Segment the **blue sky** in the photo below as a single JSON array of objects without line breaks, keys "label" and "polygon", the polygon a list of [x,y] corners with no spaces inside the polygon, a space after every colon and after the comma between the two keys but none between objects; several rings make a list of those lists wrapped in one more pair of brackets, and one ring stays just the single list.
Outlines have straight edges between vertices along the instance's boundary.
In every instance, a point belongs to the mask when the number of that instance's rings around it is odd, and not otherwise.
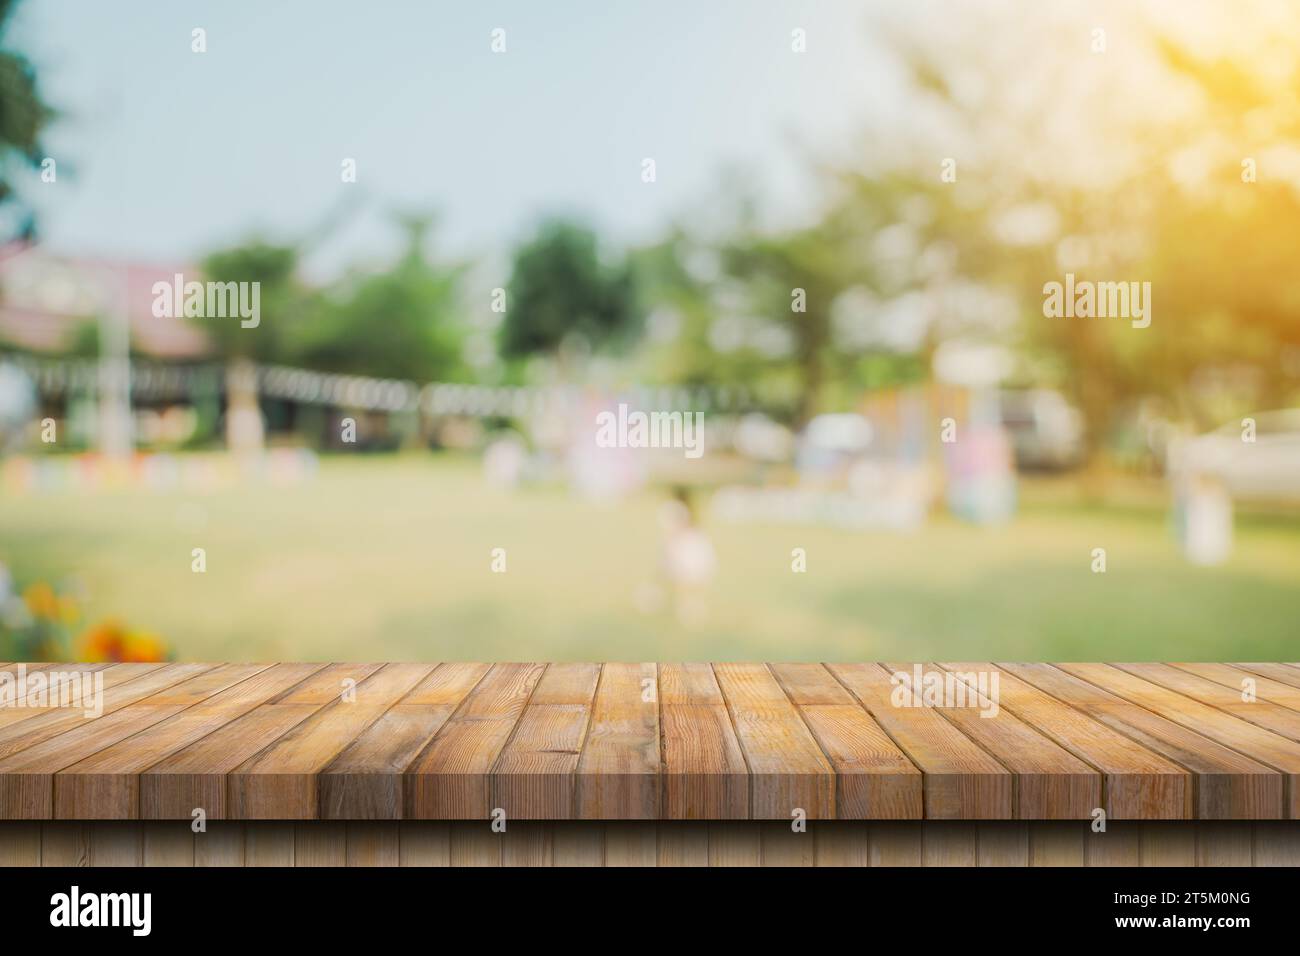
[{"label": "blue sky", "polygon": [[[797,216],[816,202],[806,177],[807,159],[842,153],[874,104],[888,99],[889,72],[871,43],[862,3],[803,0],[730,0],[706,3],[521,2],[225,2],[26,0],[8,41],[34,58],[46,98],[64,114],[46,142],[60,166],[57,186],[33,186],[45,240],[59,251],[166,261],[183,259],[258,231],[283,239],[309,234],[350,189],[364,192],[363,212],[317,253],[312,268],[327,274],[343,262],[387,257],[396,238],[386,213],[403,207],[438,211],[438,246],[452,257],[498,256],[547,212],[577,211],[620,242],[648,239],[674,218],[696,216],[736,167],[754,178],[759,196],[780,216]],[[651,187],[639,180],[642,157],[655,158],[659,180]],[[340,183],[342,158],[357,159],[358,184]],[[791,53],[791,29],[807,29],[808,53]],[[191,53],[192,28],[207,29],[208,53]],[[507,53],[491,53],[490,33],[505,28]]]}]

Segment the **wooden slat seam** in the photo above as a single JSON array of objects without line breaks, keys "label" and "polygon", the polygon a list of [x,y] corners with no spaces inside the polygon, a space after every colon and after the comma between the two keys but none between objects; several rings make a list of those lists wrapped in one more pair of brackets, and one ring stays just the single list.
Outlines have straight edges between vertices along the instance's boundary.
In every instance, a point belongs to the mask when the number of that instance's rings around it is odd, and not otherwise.
[{"label": "wooden slat seam", "polygon": [[823,662],[821,666],[827,671],[836,682],[840,684],[849,695],[851,700],[855,703],[870,717],[893,744],[914,767],[920,775],[923,787],[927,774],[909,751],[871,711],[856,693],[828,664]]},{"label": "wooden slat seam", "polygon": [[528,695],[519,711],[517,716],[491,765],[484,774],[488,787],[488,801],[492,800],[492,789],[491,782],[498,772],[499,767],[506,753],[517,734],[524,717],[530,706],[538,688],[544,680],[551,667],[551,663],[547,662],[542,664],[542,672],[530,688]]},{"label": "wooden slat seam", "polygon": [[[1189,782],[1191,786],[1191,796],[1192,802],[1191,811],[1193,815],[1190,819],[1200,820],[1201,806],[1200,780],[1201,774],[1172,754],[1153,750],[1134,737],[1127,721],[1121,718],[1116,718],[1123,728],[1114,727],[1109,724],[1102,723],[1114,732],[1126,738],[1133,744],[1156,755],[1183,770],[1189,775]],[[1014,675],[1027,684],[1066,706],[1073,707],[1069,702],[1060,700],[1050,691],[1032,680],[1029,675]],[[1119,700],[1125,700],[1102,688],[1097,688],[1089,682],[1082,681],[1091,687]],[[1153,714],[1156,718],[1173,723],[1161,715],[1148,711]],[[1077,708],[1073,708],[1086,716],[1091,716]],[[1062,671],[1066,677],[1076,677],[1063,671]],[[1209,738],[1205,738],[1208,742],[1213,743]],[[1092,718],[1095,722],[1098,718]]]},{"label": "wooden slat seam", "polygon": [[492,674],[496,664],[487,667],[483,674],[460,700],[435,733],[425,744],[407,765],[399,773],[404,776],[412,772],[412,768],[418,765],[426,753],[437,744],[449,727],[453,726],[454,722],[485,680]]},{"label": "wooden slat seam", "polygon": [[[256,703],[247,710],[231,719],[225,723],[213,728],[206,733],[173,752],[160,758],[141,770],[137,776],[141,776],[149,772],[154,767],[170,759],[178,753],[191,747],[197,747],[209,737],[217,733],[226,729],[229,725],[255,711],[262,707],[270,705],[272,700],[276,697],[282,696],[284,692],[278,692]],[[302,683],[319,673],[326,667],[331,665],[325,663],[321,663],[315,670],[308,674],[301,680],[292,685],[289,690],[295,689]],[[249,676],[254,677],[264,672],[263,670]],[[217,693],[221,693],[230,688],[227,688]],[[260,756],[260,751],[253,756]],[[322,707],[327,706],[325,703],[319,706]],[[147,729],[139,733],[146,733]],[[313,714],[318,711],[312,711]],[[232,686],[238,686],[238,684]]]},{"label": "wooden slat seam", "polygon": [[[1143,673],[1131,671],[1123,662],[1113,662],[1105,665],[1136,679],[1141,680],[1183,697],[1194,703],[1214,710],[1231,719],[1271,733],[1293,743],[1300,743],[1298,739],[1287,735],[1266,725],[1224,709],[1220,704],[1193,696],[1168,685]],[[1194,673],[1175,668],[1178,672],[1185,674],[1190,678],[1213,684],[1218,688],[1231,689],[1222,684]],[[1258,702],[1300,717],[1300,712],[1291,709],[1264,698],[1257,698]]]},{"label": "wooden slat seam", "polygon": [[[579,811],[579,770],[582,765],[583,757],[589,737],[596,706],[605,672],[605,663],[598,663],[598,673],[592,694],[588,702],[582,734],[573,765],[569,773],[570,779],[570,791],[572,795],[572,812],[575,816]],[[538,684],[542,683],[540,678]]]},{"label": "wooden slat seam", "polygon": [[[192,708],[201,705],[219,694],[224,693],[271,668],[274,664],[264,664],[260,669],[235,682],[193,702],[158,722],[120,739],[109,743],[99,749],[80,756],[71,763],[50,772],[53,774],[60,773],[67,768],[90,758],[107,749],[156,730],[158,725],[180,716]],[[119,713],[125,709],[150,701],[155,694],[133,702],[113,713]],[[158,691],[157,694],[166,693],[194,678],[189,678],[184,681]],[[215,672],[222,665],[218,665],[194,677],[207,676]],[[46,740],[57,740],[61,734]],[[126,776],[138,776],[138,774],[122,774]]]},{"label": "wooden slat seam", "polygon": [[[1108,815],[1112,812],[1109,802],[1109,791],[1110,775],[1101,769],[1063,740],[1057,738],[1048,730],[1039,726],[1027,716],[1017,713],[1017,709],[998,700],[998,709],[1004,709],[1024,725],[1073,756],[1100,776],[1101,784],[1100,798],[1103,804],[1103,808]],[[1118,734],[1118,732],[1104,724],[1070,704],[1055,697],[1040,688],[1036,688],[1043,694],[1083,719]],[[1133,740],[1126,735],[1120,734],[1145,752],[1158,759],[1162,759],[1171,763],[1175,762]],[[957,676],[960,672],[951,670],[936,662],[939,669]],[[975,687],[968,681],[964,681],[968,687]],[[1187,769],[1177,765],[1182,769],[1190,773]],[[993,667],[1001,666],[994,662]],[[1016,797],[1018,803],[1018,785]]]},{"label": "wooden slat seam", "polygon": [[[1285,785],[1290,774],[1300,771],[1288,771],[1271,763],[1264,757],[1244,751],[1240,747],[1221,741],[1216,740],[1177,719],[1163,715],[1143,705],[1138,704],[1123,693],[1107,689],[1063,670],[1062,671],[1099,689],[1143,708],[1155,715],[1196,733],[1209,741],[1250,760],[1265,766],[1283,776]],[[1186,700],[1190,703],[1216,710],[1232,721],[1238,722],[1250,730],[1269,734],[1288,744],[1296,744],[1292,740],[1273,731],[1263,728],[1176,691],[1127,672],[1109,663],[1102,663],[1101,666],[1108,667],[1133,679],[1145,681]],[[1057,667],[1056,663],[1049,666]]]},{"label": "wooden slat seam", "polygon": [[[1179,720],[1163,715],[1133,701],[1123,693],[1109,690],[1062,669],[1055,664],[1050,664],[1063,672],[1090,685],[1143,708],[1163,719],[1167,720],[1193,732],[1216,744],[1245,758],[1267,767],[1280,775],[1283,791],[1283,806],[1289,806],[1293,798],[1293,791],[1292,776],[1296,771],[1288,771],[1271,762],[1262,756],[1256,755],[1243,750],[1224,741],[1216,740],[1198,731]],[[1244,726],[1263,733],[1268,733],[1289,744],[1296,743],[1288,738],[1231,715],[1224,713],[1229,719],[1242,723]],[[1209,706],[1188,696],[1156,684],[1167,691],[1185,699],[1194,704]],[[1105,662],[1101,666],[1113,668],[1117,673],[1123,674],[1138,680],[1146,680]],[[1151,681],[1145,681],[1149,683],[1156,683]]]},{"label": "wooden slat seam", "polygon": [[[1221,679],[1209,676],[1191,669],[1189,665],[1207,662],[1164,662],[1168,666],[1181,673],[1196,677],[1224,688],[1240,693],[1242,689],[1240,684],[1230,684]],[[1237,665],[1220,662],[1212,662],[1241,674],[1244,677],[1256,680],[1269,680],[1276,684],[1289,688],[1300,697],[1300,687],[1293,687],[1266,675],[1247,670]],[[1288,706],[1270,695],[1258,694],[1256,698],[1295,715],[1300,716],[1300,708]]]},{"label": "wooden slat seam", "polygon": [[[824,759],[831,768],[835,781],[835,818],[850,820],[855,818],[844,817],[841,802],[844,796],[844,789],[840,785],[840,774],[835,761],[809,721],[802,705],[795,700],[789,688],[781,679],[769,662],[766,666],[773,679],[783,692],[799,717],[809,735],[820,750]],[[889,735],[871,713],[854,697],[850,694],[851,706],[856,706],[868,720],[887,736]],[[834,676],[824,664],[819,665],[833,680]],[[916,767],[910,756],[903,752],[906,760]]]},{"label": "wooden slat seam", "polygon": [[718,677],[715,663],[710,662],[708,666],[710,674],[718,689],[734,736],[745,765],[748,819],[755,819],[755,787],[754,774],[744,740],[741,736],[732,706],[722,682]]},{"label": "wooden slat seam", "polygon": [[[995,754],[963,730],[961,726],[953,720],[945,713],[946,707],[927,708],[936,711],[942,719],[960,735],[964,737],[1010,775],[1012,780],[1010,818],[1014,820],[1020,820],[1020,784],[1022,775],[1008,766]],[[880,667],[890,674],[895,673],[883,662],[877,662]],[[944,670],[936,664],[922,662],[922,667],[932,666],[941,672]]]}]

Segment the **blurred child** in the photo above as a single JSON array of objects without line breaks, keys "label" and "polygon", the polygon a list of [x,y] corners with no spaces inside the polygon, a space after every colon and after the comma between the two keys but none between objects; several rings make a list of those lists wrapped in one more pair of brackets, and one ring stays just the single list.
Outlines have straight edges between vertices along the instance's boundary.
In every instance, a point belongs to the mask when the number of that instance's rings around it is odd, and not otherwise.
[{"label": "blurred child", "polygon": [[711,540],[698,524],[689,489],[680,486],[674,489],[672,498],[661,506],[659,520],[662,536],[660,570],[665,580],[673,611],[682,624],[698,623],[706,611],[705,590],[716,572],[716,556]]}]

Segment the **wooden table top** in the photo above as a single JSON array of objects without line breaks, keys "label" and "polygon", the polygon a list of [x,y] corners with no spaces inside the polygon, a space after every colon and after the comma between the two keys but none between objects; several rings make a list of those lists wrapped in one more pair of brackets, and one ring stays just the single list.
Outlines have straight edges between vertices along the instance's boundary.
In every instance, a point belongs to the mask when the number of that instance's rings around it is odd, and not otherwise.
[{"label": "wooden table top", "polygon": [[[1300,664],[990,664],[273,663],[265,664],[110,664],[37,664],[0,666],[0,819],[190,819],[198,808],[210,819],[483,819],[500,809],[508,819],[790,819],[801,811],[809,819],[1089,819],[1099,807],[1112,819],[1300,819]],[[28,688],[38,673],[52,687],[91,667],[102,677],[102,714],[91,718],[79,707],[40,708],[4,702],[22,666]],[[893,674],[923,675],[923,687],[946,688],[948,697],[911,699]]]}]

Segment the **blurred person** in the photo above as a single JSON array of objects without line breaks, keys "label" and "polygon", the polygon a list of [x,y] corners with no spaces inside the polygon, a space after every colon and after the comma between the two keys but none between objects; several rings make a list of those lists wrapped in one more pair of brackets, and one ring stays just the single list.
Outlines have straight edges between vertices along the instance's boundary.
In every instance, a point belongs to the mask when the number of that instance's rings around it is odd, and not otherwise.
[{"label": "blurred person", "polygon": [[679,622],[688,625],[700,621],[706,612],[705,590],[715,575],[717,563],[715,550],[709,537],[699,525],[689,488],[679,486],[673,489],[672,498],[661,506],[658,517],[662,536],[660,571],[666,583],[666,591],[673,611]]}]

